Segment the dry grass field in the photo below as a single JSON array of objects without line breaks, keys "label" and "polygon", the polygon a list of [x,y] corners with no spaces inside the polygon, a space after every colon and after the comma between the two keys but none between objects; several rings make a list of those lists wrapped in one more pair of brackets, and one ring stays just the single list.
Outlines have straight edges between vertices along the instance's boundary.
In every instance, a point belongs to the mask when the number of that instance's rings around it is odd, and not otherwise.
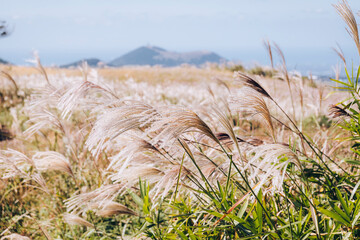
[{"label": "dry grass field", "polygon": [[[208,65],[202,68],[187,66],[168,68],[154,67],[90,68],[85,64],[79,69],[44,68],[36,58],[34,67],[0,66],[0,239],[360,239],[359,157],[360,153],[360,89],[358,85],[360,68],[348,68],[343,57],[347,79],[341,80],[334,74],[333,84],[320,82],[287,69],[281,50],[268,43],[268,52],[276,48],[282,60],[280,66],[249,69]],[[360,43],[355,18],[344,0],[336,7],[348,26],[360,52]]]},{"label": "dry grass field", "polygon": [[[85,65],[77,70],[44,68],[40,65],[35,67],[1,66],[1,76],[3,109],[1,117],[2,130],[10,139],[1,142],[2,204],[1,235],[5,237],[15,233],[32,238],[117,238],[147,237],[159,238],[160,234],[171,238],[177,235],[174,224],[181,224],[180,229],[193,221],[213,229],[219,224],[218,235],[241,236],[241,231],[237,233],[235,221],[222,214],[229,210],[246,213],[248,219],[254,212],[256,200],[250,195],[251,191],[265,199],[285,194],[297,194],[288,184],[287,170],[298,171],[301,166],[309,171],[309,158],[323,167],[312,147],[316,147],[323,155],[328,154],[337,159],[351,158],[353,153],[349,150],[349,144],[339,139],[347,136],[330,116],[329,106],[347,97],[349,93],[338,91],[324,83],[317,83],[298,74],[289,74],[274,70],[274,77],[270,78],[210,67],[201,69],[192,67],[163,68],[159,67],[139,67],[112,69],[90,69]],[[348,165],[342,161],[333,163],[324,158],[334,174],[341,173],[340,163]],[[323,190],[315,185],[308,186],[315,196]],[[302,233],[306,236],[316,236],[315,230],[310,228]],[[206,236],[209,231],[192,232],[197,238]],[[162,222],[157,225],[158,229],[154,230],[149,227],[161,217]],[[226,231],[222,225],[230,223],[235,225]],[[303,214],[310,217],[312,209],[307,209]],[[267,234],[278,234],[269,227]],[[220,194],[224,200],[210,198]],[[184,214],[185,219],[170,217]],[[247,207],[235,207],[245,202]],[[188,237],[186,230],[181,236]],[[244,176],[238,175],[237,171],[243,172]],[[290,79],[290,90],[286,78]]]}]

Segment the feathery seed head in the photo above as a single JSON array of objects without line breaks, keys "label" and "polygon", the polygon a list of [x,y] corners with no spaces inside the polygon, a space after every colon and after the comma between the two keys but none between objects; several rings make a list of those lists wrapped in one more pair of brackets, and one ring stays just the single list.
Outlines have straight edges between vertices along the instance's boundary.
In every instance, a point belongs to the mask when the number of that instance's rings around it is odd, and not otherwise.
[{"label": "feathery seed head", "polygon": [[1,239],[0,240],[7,240],[5,239],[12,240],[32,240],[29,237],[21,235],[16,233],[14,233],[1,237]]},{"label": "feathery seed head", "polygon": [[272,99],[271,97],[263,87],[257,82],[253,79],[246,75],[240,72],[235,72],[235,75],[236,79],[240,81],[245,86],[250,88],[254,90],[263,96],[268,98],[271,99]]},{"label": "feathery seed head", "polygon": [[51,151],[47,151],[45,152],[38,152],[34,154],[32,158],[36,168],[41,171],[54,170],[58,170],[69,174],[73,176],[73,174],[69,161],[61,154],[57,152]]},{"label": "feathery seed head", "polygon": [[123,215],[131,215],[135,216],[138,214],[134,212],[134,211],[123,205],[119,203],[112,201],[108,201],[104,203],[102,207],[101,206],[97,206],[101,208],[95,212],[98,216],[105,217],[110,217],[110,216],[122,214]]},{"label": "feathery seed head", "polygon": [[94,228],[94,225],[82,218],[74,214],[68,213],[64,213],[63,216],[64,221],[70,225],[75,225],[89,227]]},{"label": "feathery seed head", "polygon": [[258,119],[266,125],[266,129],[268,129],[275,142],[275,133],[271,115],[266,103],[260,93],[252,88],[247,87],[243,87],[241,90],[242,94],[238,96],[232,96],[231,105],[236,111],[243,113],[247,113],[254,117],[259,116]]},{"label": "feathery seed head", "polygon": [[197,132],[202,134],[208,137],[218,143],[218,141],[214,134],[208,125],[194,112],[186,109],[180,108],[169,108],[162,112],[161,113],[161,117],[158,121],[154,122],[147,132],[148,133],[157,133],[155,137],[150,141],[154,144],[160,144],[160,147],[164,147],[166,145],[170,145],[183,134],[193,132]]},{"label": "feathery seed head", "polygon": [[350,116],[346,111],[345,109],[340,107],[341,106],[334,105],[330,105],[329,110],[330,115],[334,118],[342,117],[342,116],[346,117]]},{"label": "feathery seed head", "polygon": [[348,27],[347,30],[349,34],[353,39],[355,43],[358,50],[359,56],[360,54],[360,43],[358,27],[355,17],[347,1],[345,0],[340,0],[338,4],[334,5],[333,5],[337,11],[340,16],[341,16]]},{"label": "feathery seed head", "polygon": [[124,185],[122,184],[111,184],[109,185],[105,185],[98,188],[93,191],[76,195],[70,198],[65,201],[65,205],[67,209],[67,211],[72,213],[75,212],[83,212],[87,210],[87,208],[91,203],[111,200],[114,198],[124,190]]}]

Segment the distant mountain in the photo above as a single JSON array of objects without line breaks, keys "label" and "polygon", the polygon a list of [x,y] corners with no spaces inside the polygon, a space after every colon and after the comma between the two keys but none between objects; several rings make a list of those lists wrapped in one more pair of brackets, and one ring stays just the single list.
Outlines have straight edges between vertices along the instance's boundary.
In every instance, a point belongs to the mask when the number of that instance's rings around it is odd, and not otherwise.
[{"label": "distant mountain", "polygon": [[175,66],[183,64],[199,65],[203,64],[207,62],[219,63],[225,61],[225,59],[215,53],[207,51],[199,51],[179,53],[177,52],[171,52],[161,48],[153,46],[143,46],[132,51],[124,55],[109,62],[108,65],[117,67],[121,66],[130,65],[151,65],[149,66],[157,65],[161,65],[167,67]]},{"label": "distant mountain", "polygon": [[0,58],[0,64],[8,64],[10,63]]},{"label": "distant mountain", "polygon": [[88,66],[93,67],[98,67],[98,66],[101,61],[100,59],[94,58],[91,58],[87,59],[83,59],[69,64],[61,65],[60,67],[62,68],[77,67],[82,65],[84,63],[82,62],[87,62]]}]

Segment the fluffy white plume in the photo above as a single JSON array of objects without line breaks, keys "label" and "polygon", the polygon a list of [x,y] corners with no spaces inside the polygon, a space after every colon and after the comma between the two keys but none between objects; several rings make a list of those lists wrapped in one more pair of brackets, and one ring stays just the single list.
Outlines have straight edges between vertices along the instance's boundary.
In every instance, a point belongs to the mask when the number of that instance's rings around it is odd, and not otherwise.
[{"label": "fluffy white plume", "polygon": [[94,225],[82,218],[74,214],[68,213],[64,213],[63,216],[64,221],[70,225],[75,225],[89,227],[93,228],[94,226]]},{"label": "fluffy white plume", "polygon": [[54,170],[58,170],[69,174],[73,176],[73,172],[70,165],[69,160],[66,158],[61,154],[57,152],[51,151],[47,151],[45,152],[38,152],[33,155],[32,158],[36,168],[41,171]]},{"label": "fluffy white plume", "polygon": [[109,141],[113,140],[120,135],[132,129],[137,129],[142,127],[146,127],[151,122],[154,117],[158,115],[156,109],[149,105],[138,101],[116,101],[108,105],[102,107],[103,111],[98,117],[86,142],[86,146],[91,150],[94,156],[98,156],[101,151],[106,149],[110,145]]}]

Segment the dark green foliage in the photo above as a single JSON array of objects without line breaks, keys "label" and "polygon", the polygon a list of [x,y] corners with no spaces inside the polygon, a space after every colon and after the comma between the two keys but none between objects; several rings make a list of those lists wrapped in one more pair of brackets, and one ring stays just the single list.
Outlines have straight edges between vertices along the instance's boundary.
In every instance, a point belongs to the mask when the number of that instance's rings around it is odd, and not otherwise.
[{"label": "dark green foliage", "polygon": [[257,67],[252,68],[249,70],[248,71],[250,74],[257,75],[265,77],[269,77],[270,78],[274,76],[274,70],[269,70],[259,66],[255,66]]}]

